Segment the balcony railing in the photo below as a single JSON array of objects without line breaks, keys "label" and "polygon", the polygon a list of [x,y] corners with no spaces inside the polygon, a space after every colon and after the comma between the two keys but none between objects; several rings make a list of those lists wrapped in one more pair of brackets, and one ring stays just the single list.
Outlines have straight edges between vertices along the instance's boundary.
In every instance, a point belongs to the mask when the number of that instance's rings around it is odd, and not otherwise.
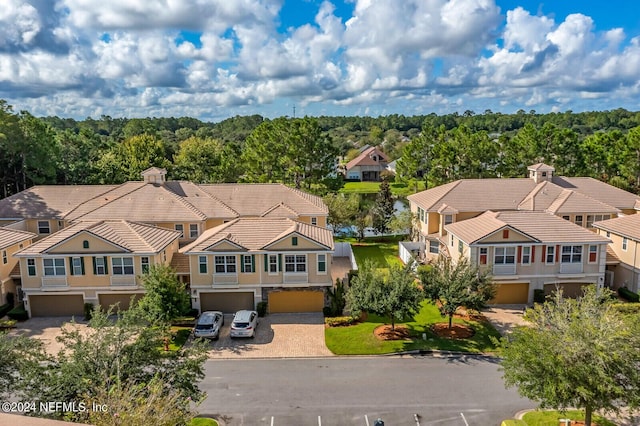
[{"label": "balcony railing", "polygon": [[135,275],[112,275],[111,278],[111,286],[135,286],[136,282]]},{"label": "balcony railing", "polygon": [[581,263],[561,263],[560,266],[560,273],[567,274],[573,274],[582,273],[583,271],[583,264]]},{"label": "balcony railing", "polygon": [[60,287],[64,287],[68,286],[66,275],[62,276],[43,276],[42,279],[42,287],[51,288]]},{"label": "balcony railing", "polygon": [[238,284],[238,274],[236,273],[230,273],[232,274],[224,273],[214,273],[213,275],[213,279],[214,285],[217,284]]},{"label": "balcony railing", "polygon": [[286,284],[295,283],[308,283],[308,273],[304,272],[284,272],[283,277],[283,283],[288,283]]},{"label": "balcony railing", "polygon": [[499,264],[493,266],[493,275],[515,275],[516,273],[516,265],[514,264]]}]

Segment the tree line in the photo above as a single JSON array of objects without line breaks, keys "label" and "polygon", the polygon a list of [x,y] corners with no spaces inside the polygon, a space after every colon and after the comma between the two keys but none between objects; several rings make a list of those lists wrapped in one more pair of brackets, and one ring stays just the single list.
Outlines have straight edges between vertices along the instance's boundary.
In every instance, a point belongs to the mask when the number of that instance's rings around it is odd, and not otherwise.
[{"label": "tree line", "polygon": [[336,157],[346,161],[355,157],[363,145],[377,145],[393,159],[398,159],[399,179],[408,182],[423,178],[429,187],[461,178],[525,176],[527,165],[543,161],[556,167],[557,174],[591,176],[632,191],[640,189],[640,113],[620,109],[600,112],[538,114],[534,111],[503,114],[487,110],[480,115],[468,110],[463,114],[405,116],[396,114],[378,117],[282,117],[270,120],[258,115],[233,117],[217,123],[207,123],[194,118],[114,118],[107,116],[79,121],[67,118],[51,117],[38,118],[25,111],[15,112],[6,101],[0,99],[0,197],[5,197],[37,184],[115,184],[140,179],[141,170],[154,166],[167,168],[170,179],[182,179],[202,183],[233,182],[280,182],[322,194],[337,190],[342,182],[334,176]]}]

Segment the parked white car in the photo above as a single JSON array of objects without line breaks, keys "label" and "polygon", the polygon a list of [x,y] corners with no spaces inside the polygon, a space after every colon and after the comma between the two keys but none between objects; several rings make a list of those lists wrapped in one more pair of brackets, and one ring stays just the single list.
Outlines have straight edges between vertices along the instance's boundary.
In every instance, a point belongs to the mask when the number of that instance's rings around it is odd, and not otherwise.
[{"label": "parked white car", "polygon": [[194,336],[197,338],[201,338],[218,339],[220,334],[220,330],[224,322],[224,316],[222,312],[218,311],[205,311],[199,317],[194,328]]},{"label": "parked white car", "polygon": [[255,333],[258,323],[258,315],[256,311],[247,310],[237,311],[234,317],[230,330],[230,337],[254,337]]}]

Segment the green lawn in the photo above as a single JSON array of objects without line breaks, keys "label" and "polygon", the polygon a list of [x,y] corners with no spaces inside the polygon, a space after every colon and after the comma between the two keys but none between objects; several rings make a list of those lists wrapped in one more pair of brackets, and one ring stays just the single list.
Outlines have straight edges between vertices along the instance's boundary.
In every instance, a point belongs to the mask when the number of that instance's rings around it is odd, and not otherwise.
[{"label": "green lawn", "polygon": [[196,417],[189,422],[189,426],[218,426],[218,422],[216,420],[208,418],[202,418]]},{"label": "green lawn", "polygon": [[[566,412],[552,411],[534,411],[526,413],[523,417],[523,420],[527,426],[559,426],[559,419],[584,420],[584,411],[571,410]],[[601,426],[616,426],[616,424],[599,416],[595,415],[593,417],[593,422]]]},{"label": "green lawn", "polygon": [[407,236],[395,236],[391,237],[374,237],[366,238],[361,242],[357,242],[356,238],[339,238],[335,241],[350,242],[357,263],[361,264],[364,260],[368,259],[374,262],[378,268],[388,268],[392,265],[402,266],[402,262],[399,257],[399,251],[398,242],[406,240]]},{"label": "green lawn", "polygon": [[[378,193],[380,182],[345,182],[343,187],[338,191],[345,194],[354,193],[364,194],[371,193]],[[415,187],[410,187],[406,184],[392,182],[390,185],[392,194],[395,196],[407,197],[405,196],[421,191],[425,190],[424,182],[420,180]]]},{"label": "green lawn", "polygon": [[[378,340],[372,333],[377,326],[390,322],[386,319],[371,314],[365,321],[352,326],[325,328],[325,339],[327,346],[335,355],[353,355],[382,354],[413,350],[447,350],[477,353],[492,352],[497,350],[491,340],[491,336],[499,339],[499,333],[487,322],[470,321],[454,318],[454,323],[461,323],[469,325],[475,330],[475,334],[472,338],[457,340],[438,338],[430,330],[429,326],[434,323],[445,322],[446,318],[441,317],[437,307],[430,302],[424,301],[420,311],[413,320],[403,323],[410,329],[413,339],[409,341],[388,341]],[[426,333],[426,340],[422,339],[422,333]]]},{"label": "green lawn", "polygon": [[169,343],[169,351],[177,351],[181,349],[184,345],[188,339],[191,334],[192,329],[191,327],[177,326],[172,326],[170,330],[172,335],[171,340]]}]

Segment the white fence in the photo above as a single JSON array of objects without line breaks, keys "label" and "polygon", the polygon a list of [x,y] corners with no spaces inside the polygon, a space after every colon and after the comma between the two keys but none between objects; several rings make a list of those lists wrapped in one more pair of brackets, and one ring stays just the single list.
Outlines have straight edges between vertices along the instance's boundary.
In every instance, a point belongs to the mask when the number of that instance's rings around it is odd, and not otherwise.
[{"label": "white fence", "polygon": [[417,262],[419,257],[421,253],[424,253],[426,246],[424,242],[399,242],[399,256],[404,264],[408,264],[412,262]]},{"label": "white fence", "polygon": [[351,269],[355,270],[359,269],[354,255],[350,243],[346,242],[334,242],[334,257],[348,257],[351,262]]}]

